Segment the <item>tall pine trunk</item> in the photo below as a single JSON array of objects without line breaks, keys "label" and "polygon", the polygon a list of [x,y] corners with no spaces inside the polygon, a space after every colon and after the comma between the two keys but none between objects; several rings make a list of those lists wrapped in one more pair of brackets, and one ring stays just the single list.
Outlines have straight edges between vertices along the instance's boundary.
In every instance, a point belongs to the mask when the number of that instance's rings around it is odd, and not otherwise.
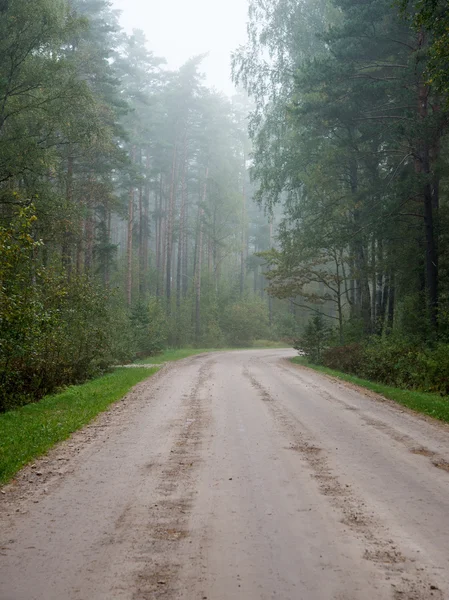
[{"label": "tall pine trunk", "polygon": [[132,185],[129,192],[128,209],[128,225],[127,248],[127,275],[126,294],[128,307],[131,307],[132,303],[133,272],[133,237],[134,215],[134,189]]},{"label": "tall pine trunk", "polygon": [[209,169],[207,166],[203,191],[202,202],[198,208],[198,230],[197,251],[195,285],[195,335],[197,343],[199,342],[201,333],[201,279],[202,269],[203,247],[203,217],[204,211],[203,207],[205,203],[207,194],[207,188]]},{"label": "tall pine trunk", "polygon": [[179,315],[181,303],[183,279],[185,275],[183,271],[184,267],[183,253],[185,245],[184,244],[184,238],[186,234],[185,229],[186,204],[187,186],[186,177],[187,163],[187,139],[185,135],[184,142],[182,174],[181,202],[179,222],[177,258],[177,271],[176,294],[176,301],[177,311]]},{"label": "tall pine trunk", "polygon": [[[426,247],[426,256],[425,265],[427,294],[430,323],[435,332],[438,326],[438,280],[439,272],[437,244],[435,224],[435,214],[438,208],[435,200],[438,196],[432,188],[431,179],[431,152],[427,137],[424,132],[418,141],[415,158],[415,170],[417,174],[423,176],[423,186],[422,193],[424,213],[424,224]],[[423,128],[428,117],[429,86],[422,79],[418,85],[417,97],[419,117]],[[425,46],[425,34],[421,31],[418,42],[419,49]]]},{"label": "tall pine trunk", "polygon": [[[69,279],[70,279],[72,272],[72,251],[71,247],[72,243],[72,235],[70,231],[66,231],[62,243],[62,263]],[[71,146],[69,145],[67,164],[67,172],[66,195],[67,205],[70,211],[73,204],[73,196],[74,162]]]},{"label": "tall pine trunk", "polygon": [[176,161],[177,155],[177,147],[175,143],[173,151],[172,169],[171,178],[169,204],[168,209],[167,230],[166,253],[166,291],[165,289],[168,313],[171,313],[171,294],[172,272],[173,233],[174,219],[175,195]]},{"label": "tall pine trunk", "polygon": [[371,296],[369,282],[368,271],[367,250],[362,229],[361,215],[357,200],[358,189],[359,185],[358,180],[358,167],[357,160],[353,157],[350,162],[349,170],[350,178],[350,186],[354,201],[353,216],[354,231],[353,250],[354,254],[355,280],[356,287],[355,300],[357,307],[357,312],[362,320],[365,333],[368,334],[372,332],[371,307]]},{"label": "tall pine trunk", "polygon": [[[134,216],[134,189],[133,182],[130,182],[129,196],[128,201],[128,224],[127,247],[127,267],[126,290],[126,294],[128,307],[131,307],[132,303],[133,273],[133,238]],[[131,162],[134,162],[134,148],[131,152]]]},{"label": "tall pine trunk", "polygon": [[104,282],[106,287],[109,287],[110,283],[111,258],[109,247],[111,243],[111,225],[112,213],[108,204],[105,209],[106,211],[106,243],[108,247],[107,255],[105,259],[104,270]]},{"label": "tall pine trunk", "polygon": [[93,175],[91,174],[88,181],[88,188],[86,204],[85,235],[84,271],[89,277],[92,273],[93,265],[95,234],[95,208],[94,204]]},{"label": "tall pine trunk", "polygon": [[240,298],[243,298],[246,272],[246,204],[246,156],[244,156],[243,182],[242,197],[242,202],[241,225],[242,229],[241,234],[241,243],[240,266]]},{"label": "tall pine trunk", "polygon": [[156,238],[155,242],[156,246],[156,296],[161,297],[161,285],[160,276],[162,264],[162,229],[163,187],[163,175],[161,171],[160,176],[159,194],[156,197],[155,204],[156,234]]},{"label": "tall pine trunk", "polygon": [[145,285],[144,244],[144,233],[145,229],[144,220],[144,192],[141,184],[139,187],[138,201],[139,219],[139,241],[138,253],[139,261],[139,299],[142,300],[145,294]]}]

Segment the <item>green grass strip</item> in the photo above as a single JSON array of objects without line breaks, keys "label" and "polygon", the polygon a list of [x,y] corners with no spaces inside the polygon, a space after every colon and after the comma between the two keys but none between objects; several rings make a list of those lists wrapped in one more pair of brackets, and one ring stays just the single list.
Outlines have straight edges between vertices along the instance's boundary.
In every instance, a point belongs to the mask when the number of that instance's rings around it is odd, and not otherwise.
[{"label": "green grass strip", "polygon": [[128,369],[124,368],[81,385],[71,387],[60,393],[45,397],[40,401],[0,415],[0,484],[7,482],[26,464],[44,454],[55,444],[65,439],[91,421],[100,413],[106,410],[110,405],[124,397],[133,386],[154,374],[159,369],[137,368]]},{"label": "green grass strip", "polygon": [[294,357],[291,362],[302,365],[327,375],[332,376],[370,390],[398,403],[415,411],[445,422],[449,422],[449,398],[437,394],[401,389],[370,381],[322,366],[311,364],[303,357]]}]

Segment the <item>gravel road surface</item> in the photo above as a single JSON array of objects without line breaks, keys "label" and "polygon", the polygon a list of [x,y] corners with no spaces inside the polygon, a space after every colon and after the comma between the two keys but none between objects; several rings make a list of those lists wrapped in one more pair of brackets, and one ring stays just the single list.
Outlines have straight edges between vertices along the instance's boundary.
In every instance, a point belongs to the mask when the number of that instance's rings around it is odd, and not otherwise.
[{"label": "gravel road surface", "polygon": [[251,350],[200,355],[168,366],[135,389],[107,413],[24,471],[0,495],[0,600],[151,600],[155,599],[212,600],[449,600],[449,427],[414,414],[382,399],[288,362],[293,350]]}]

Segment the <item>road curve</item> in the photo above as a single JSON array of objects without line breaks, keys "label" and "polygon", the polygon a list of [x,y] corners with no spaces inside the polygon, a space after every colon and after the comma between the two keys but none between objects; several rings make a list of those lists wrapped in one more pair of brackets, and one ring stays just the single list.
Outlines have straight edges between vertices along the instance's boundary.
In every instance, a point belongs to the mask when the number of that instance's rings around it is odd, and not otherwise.
[{"label": "road curve", "polygon": [[0,493],[0,600],[136,600],[171,599],[194,600],[449,600],[449,428],[289,362],[289,350],[253,350],[202,355],[173,364],[139,386],[113,409],[20,474],[16,482]]}]

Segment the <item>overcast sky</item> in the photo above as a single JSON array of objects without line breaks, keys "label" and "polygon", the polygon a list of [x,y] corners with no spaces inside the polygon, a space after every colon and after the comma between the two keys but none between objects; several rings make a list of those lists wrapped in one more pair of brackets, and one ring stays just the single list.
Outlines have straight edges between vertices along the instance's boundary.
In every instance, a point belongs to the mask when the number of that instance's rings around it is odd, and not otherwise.
[{"label": "overcast sky", "polygon": [[149,48],[157,55],[165,57],[170,68],[177,68],[192,56],[209,52],[209,57],[203,62],[203,69],[207,77],[207,84],[232,95],[234,89],[230,80],[230,53],[246,40],[247,0],[112,0],[114,7],[122,11],[122,25],[129,32],[134,28],[142,29],[147,36]]}]

